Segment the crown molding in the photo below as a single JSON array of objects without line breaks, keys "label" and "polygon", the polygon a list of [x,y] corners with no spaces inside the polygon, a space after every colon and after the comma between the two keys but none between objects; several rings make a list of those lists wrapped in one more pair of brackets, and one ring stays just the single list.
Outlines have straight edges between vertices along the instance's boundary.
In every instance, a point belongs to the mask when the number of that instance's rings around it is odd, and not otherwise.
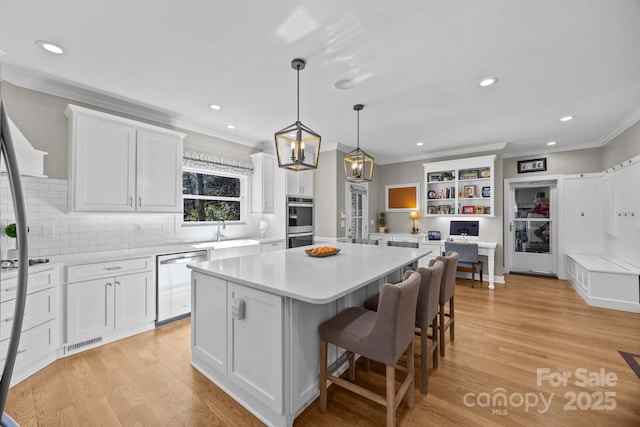
[{"label": "crown molding", "polygon": [[431,160],[446,157],[454,157],[482,152],[501,151],[507,146],[507,141],[499,143],[454,149],[448,150],[423,153],[393,160],[394,161],[375,161],[380,165],[400,163],[404,162],[422,160]]},{"label": "crown molding", "polygon": [[630,127],[640,120],[640,106],[633,111],[615,127],[598,139],[599,146],[604,146],[625,131]]},{"label": "crown molding", "polygon": [[522,149],[517,148],[517,146],[511,146],[503,152],[502,157],[505,158],[512,158],[524,156],[543,154],[562,152],[595,148],[599,148],[602,146],[596,141],[589,142],[568,145],[554,146],[548,146],[542,150],[540,147],[532,147],[525,144]]},{"label": "crown molding", "polygon": [[156,107],[75,83],[70,82],[47,75],[41,72],[5,64],[2,67],[2,79],[12,84],[29,89],[107,109],[112,111],[137,117],[177,128],[202,134],[258,149],[263,143],[213,128],[205,124],[188,120],[174,112],[160,109]]},{"label": "crown molding", "polygon": [[320,152],[331,151],[341,151],[346,153],[352,150],[354,150],[353,149],[339,142],[333,142],[331,143],[322,143],[321,147]]}]

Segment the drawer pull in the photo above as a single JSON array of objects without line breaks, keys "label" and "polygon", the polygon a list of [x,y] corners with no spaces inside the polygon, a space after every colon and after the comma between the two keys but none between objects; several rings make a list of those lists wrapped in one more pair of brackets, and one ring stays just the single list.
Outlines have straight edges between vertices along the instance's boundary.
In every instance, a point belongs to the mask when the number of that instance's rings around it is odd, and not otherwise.
[{"label": "drawer pull", "polygon": [[7,323],[12,321],[13,319],[13,317],[8,317],[10,318],[3,319],[3,322],[7,322]]},{"label": "drawer pull", "polygon": [[21,349],[23,350],[19,350],[17,353],[17,354],[21,354],[27,351],[27,349]]},{"label": "drawer pull", "polygon": [[10,292],[13,291],[17,289],[17,286],[13,286],[15,287],[11,287],[3,289],[5,293],[6,292]]},{"label": "drawer pull", "polygon": [[104,267],[103,270],[109,271],[120,270],[124,268],[120,266],[119,266],[116,266],[112,267]]}]

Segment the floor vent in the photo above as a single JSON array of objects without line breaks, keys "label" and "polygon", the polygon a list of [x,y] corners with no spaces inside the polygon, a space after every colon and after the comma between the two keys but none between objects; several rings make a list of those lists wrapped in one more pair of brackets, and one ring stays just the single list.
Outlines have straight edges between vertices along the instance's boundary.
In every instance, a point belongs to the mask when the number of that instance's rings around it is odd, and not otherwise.
[{"label": "floor vent", "polygon": [[102,342],[102,337],[96,337],[98,338],[93,338],[82,342],[66,346],[65,353],[70,353],[83,348],[86,347],[94,345]]}]

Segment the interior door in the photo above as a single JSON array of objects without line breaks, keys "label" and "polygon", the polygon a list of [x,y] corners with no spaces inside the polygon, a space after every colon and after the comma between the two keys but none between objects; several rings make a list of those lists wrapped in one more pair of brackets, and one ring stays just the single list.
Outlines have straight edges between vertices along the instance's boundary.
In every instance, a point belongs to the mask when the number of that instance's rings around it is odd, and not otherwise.
[{"label": "interior door", "polygon": [[347,187],[345,192],[347,198],[346,205],[347,209],[346,222],[346,238],[368,238],[368,227],[367,223],[368,213],[368,186],[365,184],[360,184],[346,183]]},{"label": "interior door", "polygon": [[557,270],[557,235],[556,230],[557,206],[556,181],[544,181],[508,182],[506,216],[508,224],[505,236],[505,244],[508,255],[505,259],[506,270],[511,272],[537,275],[556,276]]}]

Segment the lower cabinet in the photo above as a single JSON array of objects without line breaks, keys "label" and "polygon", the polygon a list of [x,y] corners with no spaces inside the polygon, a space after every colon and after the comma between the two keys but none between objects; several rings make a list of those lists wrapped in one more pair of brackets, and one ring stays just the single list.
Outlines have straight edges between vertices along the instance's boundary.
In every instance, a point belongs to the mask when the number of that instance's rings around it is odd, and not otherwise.
[{"label": "lower cabinet", "polygon": [[277,413],[282,414],[284,394],[283,388],[283,298],[250,288],[198,273],[193,273],[192,286],[192,348],[194,359],[204,360],[208,366],[215,368],[222,376]]},{"label": "lower cabinet", "polygon": [[[60,268],[53,265],[49,268],[29,273],[27,294],[20,341],[13,374],[11,384],[16,384],[55,360],[57,351],[60,345],[60,317],[59,313],[60,301]],[[17,286],[17,272],[2,272],[0,299],[0,371],[4,368],[13,324]]]},{"label": "lower cabinet", "polygon": [[[117,333],[117,338],[138,332],[142,329],[152,329],[156,311],[155,302],[156,289],[152,267],[152,258],[145,258],[134,260],[124,260],[120,262],[98,263],[87,266],[67,266],[67,278],[73,277],[79,281],[65,284],[66,315],[65,320],[65,344],[77,344],[87,340],[91,343],[109,341],[109,334]],[[91,280],[79,280],[92,276],[100,276]],[[146,271],[126,273],[142,269]],[[113,271],[118,271],[119,275],[114,275]]]}]

